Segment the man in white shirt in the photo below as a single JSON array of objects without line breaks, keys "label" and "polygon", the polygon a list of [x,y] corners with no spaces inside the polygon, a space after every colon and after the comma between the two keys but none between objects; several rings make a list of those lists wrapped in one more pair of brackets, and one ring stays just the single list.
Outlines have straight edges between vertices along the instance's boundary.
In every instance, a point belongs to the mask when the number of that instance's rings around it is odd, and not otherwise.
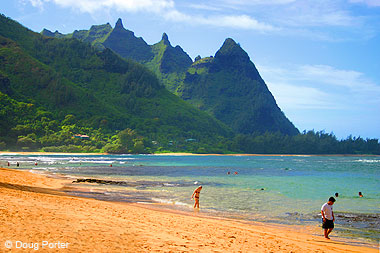
[{"label": "man in white shirt", "polygon": [[324,230],[324,235],[326,239],[330,239],[328,235],[330,234],[334,227],[334,223],[335,219],[332,206],[333,206],[334,202],[336,201],[334,197],[330,197],[328,202],[322,205],[321,210],[322,218],[323,224],[322,222],[322,227]]}]

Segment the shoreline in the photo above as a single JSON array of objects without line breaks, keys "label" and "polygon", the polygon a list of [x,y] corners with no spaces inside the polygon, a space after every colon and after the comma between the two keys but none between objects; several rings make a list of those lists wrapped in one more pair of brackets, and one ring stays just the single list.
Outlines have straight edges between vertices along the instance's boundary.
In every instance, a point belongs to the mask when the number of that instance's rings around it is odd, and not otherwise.
[{"label": "shoreline", "polygon": [[341,156],[348,157],[380,157],[380,155],[365,155],[361,154],[357,155],[353,154],[205,154],[185,153],[156,153],[152,155],[163,156],[270,156],[274,156],[295,157],[303,157],[308,156],[312,157],[317,156],[322,156],[341,157]]},{"label": "shoreline", "polygon": [[168,153],[164,153],[142,154],[123,154],[101,153],[71,153],[61,152],[63,153],[57,152],[18,152],[4,151],[0,151],[0,156],[11,155],[56,155],[79,156],[88,156],[95,155],[93,156],[110,155],[144,155],[167,156],[270,156],[299,157],[303,157],[308,156],[312,157],[317,156],[346,157],[380,157],[380,155],[366,154],[212,154],[214,153],[206,154],[201,154],[181,152],[175,153],[176,152]]},{"label": "shoreline", "polygon": [[0,151],[0,155],[66,155],[70,156],[70,155],[74,156],[78,156],[83,155],[83,156],[94,155],[111,155],[108,153],[71,153],[61,152],[63,153],[55,152],[18,152],[4,151]]},{"label": "shoreline", "polygon": [[[245,222],[227,218],[207,216],[200,213],[183,212],[176,210],[168,210],[152,205],[146,205],[95,200],[91,198],[77,197],[68,194],[63,190],[70,190],[70,181],[41,175],[26,171],[10,169],[0,169],[0,196],[5,200],[1,203],[0,212],[3,225],[0,229],[0,238],[29,242],[46,240],[68,242],[70,251],[77,250],[126,251],[189,251],[248,251],[303,252],[308,251],[331,252],[377,252],[376,249],[363,246],[355,246],[345,243],[334,237],[330,240],[325,240],[322,236],[316,236],[289,225],[277,226],[256,222]],[[5,246],[2,241],[0,248]]]}]

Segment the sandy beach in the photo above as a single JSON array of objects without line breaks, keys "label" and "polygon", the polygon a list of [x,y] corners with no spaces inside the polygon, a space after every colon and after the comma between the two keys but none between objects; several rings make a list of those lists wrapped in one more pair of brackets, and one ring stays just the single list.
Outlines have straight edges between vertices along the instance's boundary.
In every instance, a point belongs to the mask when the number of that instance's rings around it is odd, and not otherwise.
[{"label": "sandy beach", "polygon": [[1,252],[12,251],[17,248],[30,247],[27,251],[46,250],[73,252],[184,252],[192,251],[199,252],[378,252],[378,249],[361,246],[354,246],[332,239],[327,241],[321,236],[312,235],[304,231],[298,231],[293,227],[279,227],[261,223],[249,224],[235,220],[231,220],[201,216],[201,214],[159,210],[135,204],[110,202],[78,197],[69,196],[64,191],[70,189],[70,181],[52,178],[28,172],[9,169],[0,169],[0,223]]}]

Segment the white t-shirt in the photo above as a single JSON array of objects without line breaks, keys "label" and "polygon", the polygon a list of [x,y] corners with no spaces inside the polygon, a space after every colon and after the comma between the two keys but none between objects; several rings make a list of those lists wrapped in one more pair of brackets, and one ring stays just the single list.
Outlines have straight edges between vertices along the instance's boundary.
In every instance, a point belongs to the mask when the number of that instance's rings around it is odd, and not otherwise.
[{"label": "white t-shirt", "polygon": [[332,205],[330,205],[327,203],[326,203],[322,205],[321,210],[321,212],[322,210],[324,214],[326,219],[331,220],[333,220],[333,210]]}]

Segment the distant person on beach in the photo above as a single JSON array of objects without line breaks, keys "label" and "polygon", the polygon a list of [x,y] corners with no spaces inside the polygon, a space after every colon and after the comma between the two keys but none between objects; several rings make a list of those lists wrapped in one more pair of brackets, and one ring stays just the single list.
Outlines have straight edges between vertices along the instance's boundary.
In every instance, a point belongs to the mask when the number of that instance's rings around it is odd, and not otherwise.
[{"label": "distant person on beach", "polygon": [[191,197],[193,200],[193,197],[195,201],[194,208],[199,208],[199,196],[202,189],[202,186],[199,186],[193,193]]},{"label": "distant person on beach", "polygon": [[334,227],[334,223],[335,219],[332,206],[333,206],[334,202],[336,201],[334,197],[330,197],[327,203],[323,204],[321,208],[322,219],[323,223],[322,222],[322,227],[324,230],[324,236],[326,239],[330,239],[329,236],[329,235],[332,231]]},{"label": "distant person on beach", "polygon": [[19,167],[19,162],[18,163],[17,161],[16,166]]},{"label": "distant person on beach", "polygon": [[335,197],[338,197],[339,195],[339,193],[337,191],[335,194]]},{"label": "distant person on beach", "polygon": [[362,192],[357,193],[359,194],[359,197],[363,197]]}]

